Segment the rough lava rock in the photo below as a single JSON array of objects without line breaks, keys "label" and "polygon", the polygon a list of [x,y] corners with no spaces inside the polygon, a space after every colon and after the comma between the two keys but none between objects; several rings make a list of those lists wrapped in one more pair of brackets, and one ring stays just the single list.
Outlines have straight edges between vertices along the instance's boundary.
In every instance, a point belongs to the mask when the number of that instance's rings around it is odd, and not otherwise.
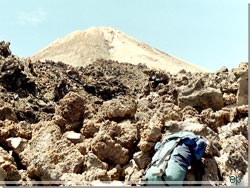
[{"label": "rough lava rock", "polygon": [[83,165],[84,158],[76,147],[76,146],[66,139],[62,139],[62,135],[60,129],[57,125],[52,122],[41,122],[35,125],[32,132],[32,137],[24,151],[20,153],[20,156],[24,165],[27,166],[27,172],[30,178],[35,178],[40,177],[44,181],[58,181],[61,176],[65,173],[81,173]]},{"label": "rough lava rock", "polygon": [[70,92],[64,98],[60,100],[58,105],[56,106],[55,111],[54,122],[58,125],[60,126],[63,131],[71,131],[80,128],[82,125],[84,112],[85,106],[85,99],[76,93]]},{"label": "rough lava rock", "polygon": [[178,106],[182,108],[186,106],[191,106],[195,108],[200,111],[209,108],[211,108],[216,111],[216,110],[220,110],[224,105],[223,104],[223,96],[220,90],[212,88],[206,88],[208,89],[204,89],[197,91],[192,92],[194,93],[188,94],[187,94],[183,92],[179,94],[178,99]]},{"label": "rough lava rock", "polygon": [[237,94],[237,104],[240,105],[247,105],[248,103],[248,87],[246,87],[248,84],[248,71],[245,72],[240,76],[239,81],[239,88]]},{"label": "rough lava rock", "polygon": [[[18,185],[27,186],[41,185],[40,180],[61,181],[61,185],[112,185],[103,183],[99,181],[117,181],[117,184],[124,180],[126,185],[137,184],[145,171],[154,153],[154,145],[166,135],[181,131],[190,131],[203,136],[207,141],[207,147],[202,159],[205,169],[202,180],[209,182],[209,185],[216,186],[212,181],[224,181],[219,185],[230,185],[228,177],[233,174],[244,178],[242,182],[246,183],[248,175],[248,108],[247,97],[248,63],[242,63],[236,68],[229,70],[225,67],[214,73],[191,73],[184,69],[174,74],[150,69],[143,65],[135,65],[108,60],[99,60],[85,67],[73,67],[62,62],[55,62],[50,60],[33,62],[28,58],[22,58],[12,55],[7,42],[0,42],[0,173],[0,180],[15,180],[19,181]],[[195,181],[193,167],[186,176],[186,180]]]},{"label": "rough lava rock", "polygon": [[12,181],[16,181],[20,180],[21,176],[18,171],[14,158],[6,151],[2,148],[0,146],[0,179],[5,180]]}]

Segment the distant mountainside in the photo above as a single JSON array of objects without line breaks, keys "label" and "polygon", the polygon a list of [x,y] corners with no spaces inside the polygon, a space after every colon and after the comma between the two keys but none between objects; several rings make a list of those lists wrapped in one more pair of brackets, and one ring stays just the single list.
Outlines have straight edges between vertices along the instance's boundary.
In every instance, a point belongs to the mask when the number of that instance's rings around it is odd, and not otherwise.
[{"label": "distant mountainside", "polygon": [[92,27],[84,31],[76,31],[67,35],[64,37],[55,41],[48,46],[31,57],[32,61],[41,60],[41,61],[46,60],[60,61],[73,66],[85,66],[93,62],[98,59],[113,60],[121,62],[127,62],[133,64],[137,64],[141,63],[146,65],[150,68],[154,68],[158,70],[162,70],[170,72],[175,73],[183,69],[187,71],[196,72],[206,72],[206,70],[198,66],[185,61],[156,49],[151,47],[150,46],[131,37],[122,32],[109,27]]}]

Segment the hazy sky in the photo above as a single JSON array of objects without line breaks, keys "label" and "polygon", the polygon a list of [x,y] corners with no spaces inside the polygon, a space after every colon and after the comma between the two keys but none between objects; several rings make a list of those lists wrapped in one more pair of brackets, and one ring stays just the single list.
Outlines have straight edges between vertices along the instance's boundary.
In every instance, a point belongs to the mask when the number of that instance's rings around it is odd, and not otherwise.
[{"label": "hazy sky", "polygon": [[248,57],[248,27],[247,23],[248,15],[248,0],[0,0],[0,40],[7,40],[11,42],[11,48],[13,53],[22,57],[30,56],[45,47],[53,41],[75,30],[84,30],[92,26],[108,26],[122,31],[133,37],[165,52],[193,63],[212,71],[215,71],[224,65],[230,68],[237,67],[240,62],[247,61]]}]

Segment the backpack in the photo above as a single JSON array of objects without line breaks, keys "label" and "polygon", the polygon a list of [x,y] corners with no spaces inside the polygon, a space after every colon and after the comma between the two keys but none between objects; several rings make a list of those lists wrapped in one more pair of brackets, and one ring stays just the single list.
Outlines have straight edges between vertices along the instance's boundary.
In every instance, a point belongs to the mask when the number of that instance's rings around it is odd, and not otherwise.
[{"label": "backpack", "polygon": [[[167,185],[182,185],[183,181],[185,178],[187,172],[190,168],[192,164],[197,163],[201,166],[201,162],[200,160],[205,150],[207,144],[204,138],[191,132],[183,131],[185,132],[178,132],[164,137],[161,142],[157,142],[154,148],[155,149],[155,153],[150,164],[148,166],[141,180],[141,185],[147,186],[148,185],[158,185],[162,186]],[[197,171],[195,174],[195,177],[199,178],[201,182],[201,171]]]}]

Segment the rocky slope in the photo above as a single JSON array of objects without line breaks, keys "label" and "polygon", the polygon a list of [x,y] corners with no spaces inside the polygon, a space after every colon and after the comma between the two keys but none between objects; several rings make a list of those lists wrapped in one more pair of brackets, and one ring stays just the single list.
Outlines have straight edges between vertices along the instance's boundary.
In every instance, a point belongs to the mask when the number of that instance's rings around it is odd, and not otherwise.
[{"label": "rocky slope", "polygon": [[[57,181],[62,185],[98,185],[94,180],[111,181],[122,181],[130,186],[133,181],[136,185],[152,157],[154,144],[161,139],[163,135],[183,130],[187,130],[204,136],[208,142],[208,146],[202,159],[205,166],[203,181],[207,181],[209,185],[219,185],[212,181],[225,181],[221,185],[230,185],[229,176],[236,175],[247,181],[248,173],[248,103],[247,99],[248,63],[242,63],[236,68],[231,71],[224,67],[215,73],[193,73],[182,70],[175,74],[150,69],[143,65],[135,65],[113,61],[99,60],[85,67],[74,67],[60,62],[46,61],[38,61],[34,63],[27,59],[21,59],[11,54],[8,43],[1,42],[0,47],[0,156],[0,181],[16,181],[16,185],[40,185],[42,181]],[[185,180],[195,180],[191,169]]]},{"label": "rocky slope", "polygon": [[64,37],[53,42],[47,47],[31,57],[34,61],[38,60],[45,61],[43,60],[63,61],[63,62],[73,66],[85,66],[99,59],[112,60],[122,62],[128,62],[136,65],[140,63],[144,64],[150,68],[154,68],[159,70],[168,71],[172,73],[175,73],[182,69],[184,69],[193,72],[204,72],[205,70],[197,66],[165,53],[151,47],[143,43],[138,41],[131,37],[126,35],[126,34],[114,29],[106,27],[93,27],[83,31],[78,31],[71,33]]}]

